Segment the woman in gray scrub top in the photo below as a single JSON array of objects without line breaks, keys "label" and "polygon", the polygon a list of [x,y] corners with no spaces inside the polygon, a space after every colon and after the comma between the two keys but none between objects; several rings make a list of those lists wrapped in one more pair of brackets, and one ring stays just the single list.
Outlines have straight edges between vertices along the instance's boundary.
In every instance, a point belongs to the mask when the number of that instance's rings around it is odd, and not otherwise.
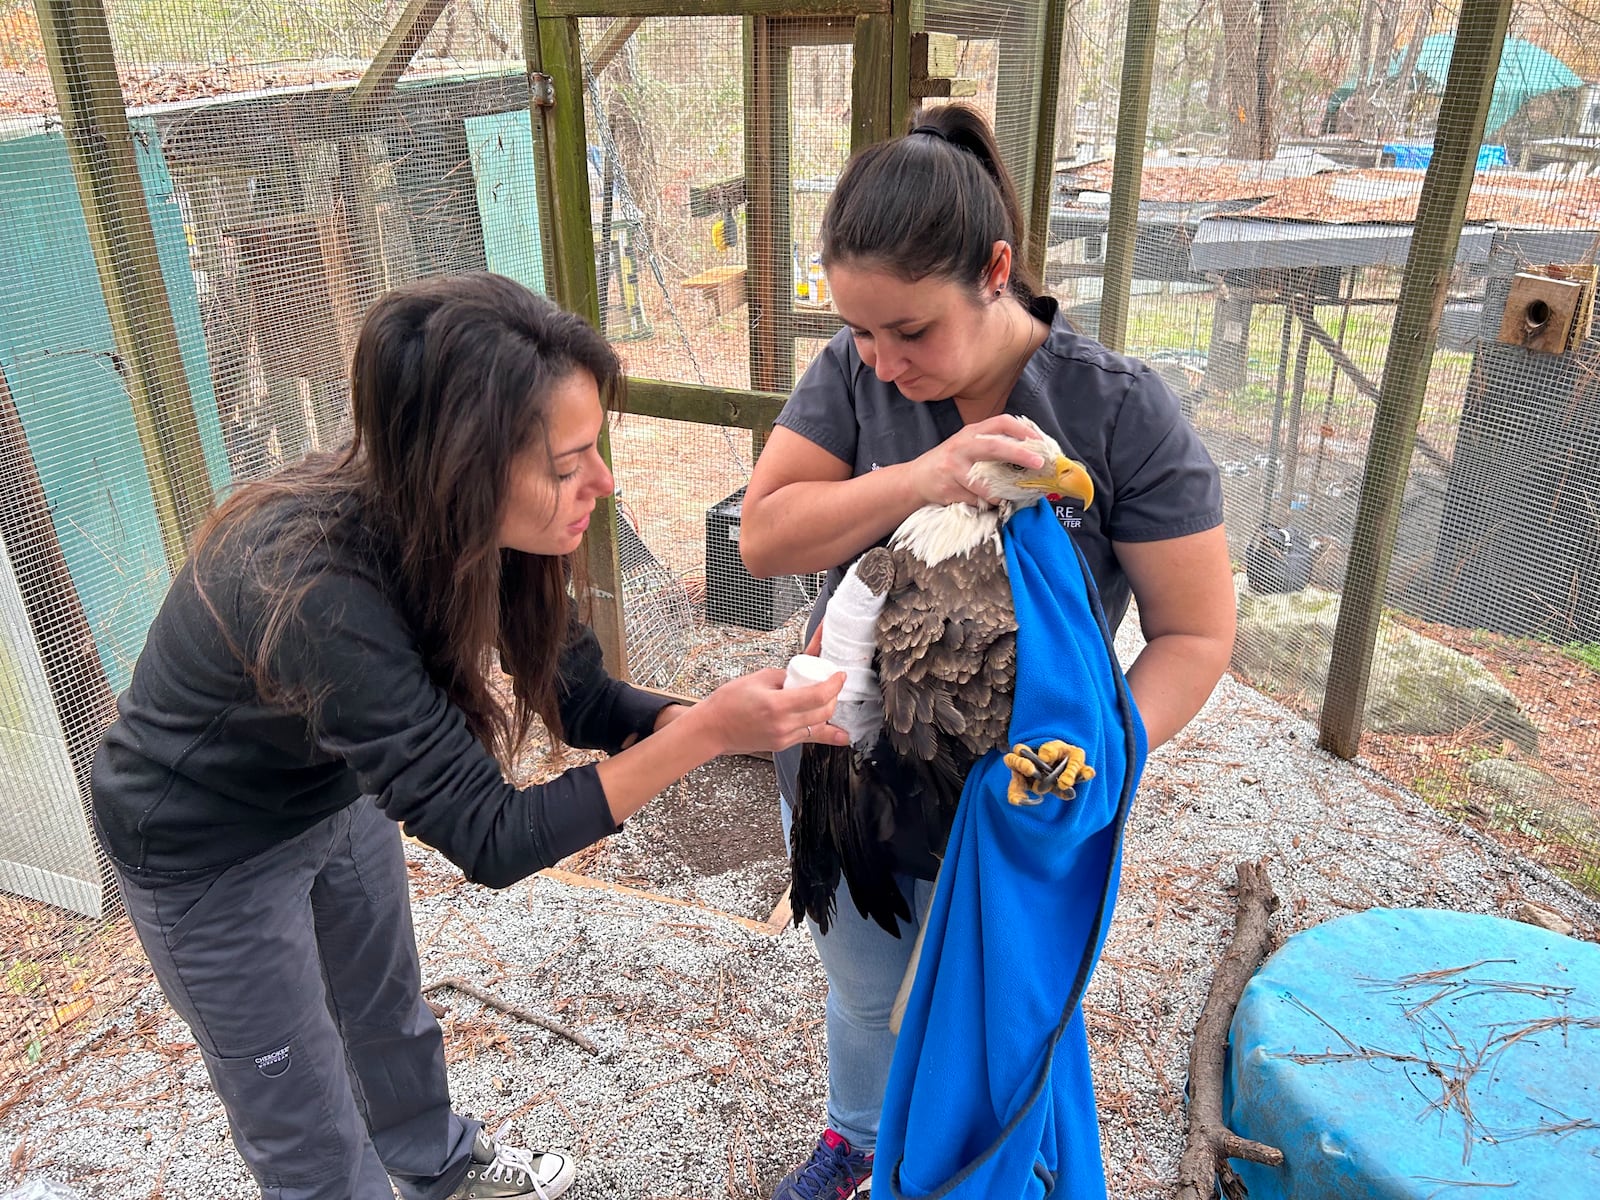
[{"label": "woman in gray scrub top", "polygon": [[[977,500],[964,484],[971,463],[987,458],[1039,465],[1017,442],[1029,417],[1091,471],[1097,500],[1086,512],[1056,501],[1056,513],[1089,563],[1113,630],[1134,597],[1147,644],[1126,674],[1153,748],[1173,737],[1199,710],[1230,660],[1236,608],[1216,469],[1172,393],[1150,369],[1076,333],[1019,262],[1020,207],[988,126],[972,110],[948,105],[926,114],[908,136],[862,150],[845,168],[823,219],[823,260],[835,306],[846,325],[809,367],[787,403],[754,472],[744,504],[741,549],[756,576],[828,570],[830,578],[812,616],[813,630],[844,566],[887,536],[920,505]],[[894,1043],[887,1021],[917,930],[893,938],[842,898],[828,934],[810,928],[829,980],[827,1125],[810,1158],[781,1181],[773,1200],[834,1200],[866,1190]],[[930,902],[937,861],[924,851],[898,855],[906,869],[897,880],[920,920]],[[786,826],[799,753],[777,755]],[[900,830],[909,845],[927,844],[924,830]]]}]

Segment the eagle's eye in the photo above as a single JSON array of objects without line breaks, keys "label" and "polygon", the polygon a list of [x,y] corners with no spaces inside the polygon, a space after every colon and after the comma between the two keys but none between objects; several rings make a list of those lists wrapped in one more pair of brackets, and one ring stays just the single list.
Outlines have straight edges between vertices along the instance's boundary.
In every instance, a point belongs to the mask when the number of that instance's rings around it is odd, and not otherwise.
[{"label": "eagle's eye", "polygon": [[1006,469],[1014,473],[1019,473],[1023,472],[1025,468],[1021,464],[1013,463],[1005,463]]}]

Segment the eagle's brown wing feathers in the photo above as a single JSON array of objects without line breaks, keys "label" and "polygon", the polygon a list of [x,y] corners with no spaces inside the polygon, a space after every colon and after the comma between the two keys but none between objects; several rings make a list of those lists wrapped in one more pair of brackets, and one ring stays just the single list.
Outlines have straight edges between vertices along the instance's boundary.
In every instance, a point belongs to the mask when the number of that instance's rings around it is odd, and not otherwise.
[{"label": "eagle's brown wing feathers", "polygon": [[[860,912],[895,935],[910,911],[892,876],[906,864],[889,843],[908,820],[926,832],[928,852],[942,854],[967,775],[975,761],[990,749],[1007,748],[1015,667],[1015,623],[1004,553],[992,540],[967,556],[931,568],[904,550],[874,549],[865,556],[857,571],[888,586],[888,596],[878,622],[876,661],[885,709],[884,736],[863,750],[809,744],[803,747],[796,818],[792,839],[793,877],[791,900],[797,918],[807,913],[826,931],[834,910],[835,894],[841,873]],[[897,847],[903,855],[917,856],[902,837]]]}]

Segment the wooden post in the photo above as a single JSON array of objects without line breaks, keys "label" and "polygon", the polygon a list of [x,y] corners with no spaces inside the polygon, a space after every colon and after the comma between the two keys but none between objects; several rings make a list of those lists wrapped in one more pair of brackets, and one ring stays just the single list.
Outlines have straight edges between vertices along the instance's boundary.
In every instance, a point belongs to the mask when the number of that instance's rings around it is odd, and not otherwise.
[{"label": "wooden post", "polygon": [[1109,204],[1105,260],[1097,340],[1117,352],[1124,351],[1138,226],[1140,189],[1160,0],[1129,0],[1122,71],[1112,189]]},{"label": "wooden post", "polygon": [[791,240],[789,151],[788,54],[775,19],[759,15],[743,20],[743,55],[745,122],[744,149],[746,177],[746,296],[748,321],[749,384],[753,389],[786,393],[794,384],[792,328],[785,329],[793,311],[792,253],[783,243]]},{"label": "wooden post", "polygon": [[[531,110],[546,279],[553,299],[600,328],[599,298],[589,192],[584,109],[585,84],[577,18],[542,16],[540,0],[522,0],[524,47],[533,101]],[[617,513],[614,496],[598,500],[584,543],[588,595],[578,598],[601,644],[607,669],[620,680],[629,678],[620,570],[616,540]],[[608,426],[602,425],[598,447],[608,466],[611,461]],[[548,76],[551,95],[543,98],[538,75]]]},{"label": "wooden post", "polygon": [[1030,207],[1025,235],[1026,245],[1022,249],[1024,261],[1038,279],[1043,282],[1048,244],[1049,216],[1053,196],[1055,149],[1058,132],[1057,118],[1061,77],[1061,60],[1065,23],[1066,0],[1046,0],[1043,29],[1042,61],[1039,76],[1038,111]]},{"label": "wooden post", "polygon": [[1439,114],[1434,150],[1422,188],[1385,365],[1349,557],[1320,722],[1320,746],[1347,760],[1358,752],[1375,646],[1406,481],[1440,323],[1508,25],[1511,0],[1464,0]]},{"label": "wooden post", "polygon": [[48,68],[54,85],[72,167],[117,348],[119,370],[127,390],[150,482],[165,554],[174,571],[184,561],[188,539],[211,508],[212,489],[127,116],[102,0],[36,0]]},{"label": "wooden post", "polygon": [[[999,147],[1014,184],[1024,220],[1029,216],[1034,195],[1040,109],[1035,97],[1030,97],[1030,86],[1043,70],[1045,7],[1038,5],[1003,5],[994,8],[999,37],[994,126]],[[1024,243],[1016,248],[1018,254],[1026,254],[1026,230],[1022,231]]]},{"label": "wooden post", "polygon": [[910,50],[912,34],[926,30],[926,0],[892,0],[893,30],[892,64],[890,86],[889,136],[900,136],[909,130],[912,101],[910,94]]},{"label": "wooden post", "polygon": [[852,107],[851,146],[853,153],[902,131],[893,128],[893,81],[895,77],[894,43],[895,27],[893,14],[885,13],[861,14],[856,18],[852,54]]}]

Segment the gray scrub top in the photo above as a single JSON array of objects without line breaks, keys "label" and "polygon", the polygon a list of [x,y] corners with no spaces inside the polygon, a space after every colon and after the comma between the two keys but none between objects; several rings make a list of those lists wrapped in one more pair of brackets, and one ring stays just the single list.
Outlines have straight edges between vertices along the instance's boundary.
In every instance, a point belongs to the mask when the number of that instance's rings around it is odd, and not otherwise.
[{"label": "gray scrub top", "polygon": [[[1113,541],[1144,542],[1181,537],[1214,528],[1223,521],[1220,481],[1215,465],[1170,388],[1145,364],[1118,354],[1075,332],[1052,297],[1033,299],[1029,311],[1051,327],[1045,341],[1025,365],[1003,411],[1031,419],[1055,439],[1067,455],[1086,465],[1095,485],[1095,499],[1087,511],[1078,511],[1070,498],[1055,502],[1057,515],[1082,552],[1097,583],[1105,615],[1114,632],[1126,612],[1132,590],[1112,548]],[[805,372],[776,421],[850,465],[853,476],[914,459],[959,431],[964,423],[954,401],[911,402],[863,363],[848,327],[837,333]],[[792,797],[798,754],[791,751],[778,756],[780,789]],[[831,570],[810,620],[813,629],[844,568]]]}]

